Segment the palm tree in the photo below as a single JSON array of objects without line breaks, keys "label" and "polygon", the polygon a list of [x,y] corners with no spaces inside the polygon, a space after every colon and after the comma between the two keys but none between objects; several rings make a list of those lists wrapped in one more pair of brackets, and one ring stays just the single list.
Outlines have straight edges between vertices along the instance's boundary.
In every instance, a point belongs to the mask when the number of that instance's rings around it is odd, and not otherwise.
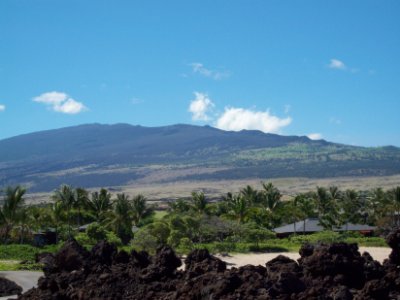
[{"label": "palm tree", "polygon": [[368,222],[373,224],[377,224],[386,221],[388,213],[392,210],[390,198],[388,194],[381,188],[376,188],[369,192],[368,198]]},{"label": "palm tree", "polygon": [[176,213],[185,213],[189,211],[190,209],[190,205],[187,200],[181,199],[177,199],[176,201],[168,203],[170,211]]},{"label": "palm tree", "polygon": [[288,201],[283,204],[284,215],[288,215],[289,217],[290,222],[293,222],[293,232],[295,236],[297,233],[297,223],[302,216],[300,211],[297,206],[296,199],[294,198]]},{"label": "palm tree", "polygon": [[32,227],[33,230],[38,231],[40,230],[43,225],[43,219],[45,215],[45,213],[41,207],[37,206],[31,206],[26,209],[28,209],[28,213],[31,219]]},{"label": "palm tree", "polygon": [[112,209],[112,206],[111,195],[106,189],[102,188],[99,193],[98,191],[92,193],[90,199],[87,199],[87,207],[93,214],[96,222],[100,223],[104,221],[108,212]]},{"label": "palm tree", "polygon": [[17,222],[17,226],[19,234],[20,244],[23,244],[24,242],[24,238],[28,235],[31,228],[32,223],[32,219],[27,208],[22,208],[18,214]]},{"label": "palm tree", "polygon": [[300,194],[295,197],[296,206],[299,210],[301,213],[303,220],[303,233],[305,233],[306,223],[306,218],[313,217],[315,214],[315,203],[312,198],[309,194]]},{"label": "palm tree", "polygon": [[281,198],[282,196],[279,190],[270,182],[271,183],[262,183],[263,189],[264,189],[261,194],[262,196],[262,204],[266,210],[272,213],[281,205]]},{"label": "palm tree", "polygon": [[354,190],[350,189],[347,189],[343,194],[339,201],[340,207],[340,215],[341,223],[344,223],[346,226],[346,230],[348,230],[348,223],[356,223],[360,221],[361,216],[360,212],[361,204],[358,192]]},{"label": "palm tree", "polygon": [[68,235],[71,236],[71,210],[75,204],[76,200],[76,192],[71,186],[67,185],[61,185],[59,189],[55,190],[54,195],[53,193],[52,199],[57,202],[60,202],[62,207],[66,210],[67,215],[68,231]]},{"label": "palm tree", "polygon": [[81,209],[85,207],[87,205],[88,199],[88,191],[83,188],[76,188],[75,191],[75,201],[74,206],[78,211],[78,226],[82,225],[81,224],[81,220],[82,216],[81,213]]},{"label": "palm tree", "polygon": [[207,205],[207,201],[203,192],[192,192],[192,198],[191,200],[194,211],[200,214],[202,214],[206,212]]},{"label": "palm tree", "polygon": [[400,186],[398,186],[388,191],[388,194],[391,201],[393,205],[393,222],[394,226],[399,226],[400,220],[399,221],[400,215]]},{"label": "palm tree", "polygon": [[24,200],[23,196],[27,190],[19,186],[14,187],[6,187],[5,194],[3,198],[3,205],[0,209],[0,225],[2,228],[2,233],[4,241],[6,241],[11,231],[18,221],[22,208],[23,210]]},{"label": "palm tree", "polygon": [[62,203],[57,201],[50,206],[50,211],[49,220],[52,226],[54,226],[56,237],[56,243],[58,243],[58,230],[63,223],[64,223],[65,217],[65,212]]},{"label": "palm tree", "polygon": [[338,187],[336,186],[330,186],[329,188],[329,192],[332,200],[335,202],[335,201],[340,199],[341,198],[341,194],[342,194]]},{"label": "palm tree", "polygon": [[228,209],[228,215],[237,220],[238,223],[243,223],[245,220],[248,214],[250,206],[248,200],[242,195],[241,194],[237,195],[233,195],[229,193],[225,199],[227,203]]},{"label": "palm tree", "polygon": [[249,185],[246,186],[246,187],[240,190],[240,194],[245,198],[247,199],[247,200],[250,204],[254,204],[258,203],[259,197],[259,192]]},{"label": "palm tree", "polygon": [[132,201],[132,215],[133,225],[138,226],[141,220],[145,217],[151,214],[152,210],[151,208],[147,206],[147,202],[146,198],[142,195],[138,194],[140,195],[135,196]]},{"label": "palm tree", "polygon": [[132,204],[130,201],[128,196],[123,193],[121,194],[117,194],[117,199],[114,201],[113,206],[114,207],[112,216],[110,219],[109,225],[117,235],[121,240],[125,245],[132,237],[132,213],[131,215],[132,209]]},{"label": "palm tree", "polygon": [[332,230],[332,228],[337,226],[339,221],[338,214],[337,204],[336,202],[339,196],[339,190],[335,187],[330,187],[328,191],[326,188],[321,187],[317,187],[317,190],[314,196],[318,213],[319,223],[326,229]]}]

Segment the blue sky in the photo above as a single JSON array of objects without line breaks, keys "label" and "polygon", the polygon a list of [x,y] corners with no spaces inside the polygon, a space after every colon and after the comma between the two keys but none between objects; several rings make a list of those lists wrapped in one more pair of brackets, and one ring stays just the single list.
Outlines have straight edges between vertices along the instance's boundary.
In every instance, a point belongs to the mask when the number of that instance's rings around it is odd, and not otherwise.
[{"label": "blue sky", "polygon": [[0,139],[29,132],[87,123],[126,123],[155,126],[183,123],[203,125],[208,124],[227,130],[255,129],[288,135],[306,135],[342,143],[367,146],[400,145],[399,113],[400,101],[400,1],[264,1],[190,1],[2,0],[0,4]]}]

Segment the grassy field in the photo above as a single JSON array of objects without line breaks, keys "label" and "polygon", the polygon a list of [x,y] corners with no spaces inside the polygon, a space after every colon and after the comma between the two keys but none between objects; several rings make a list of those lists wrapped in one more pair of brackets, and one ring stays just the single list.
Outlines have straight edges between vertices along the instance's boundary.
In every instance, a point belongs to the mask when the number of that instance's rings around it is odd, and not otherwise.
[{"label": "grassy field", "polygon": [[342,238],[338,236],[332,238],[327,235],[325,236],[318,234],[314,235],[304,236],[299,236],[294,238],[284,239],[274,239],[258,243],[217,243],[199,244],[195,245],[195,248],[207,248],[212,254],[223,253],[235,253],[266,252],[270,253],[277,252],[298,252],[301,247],[304,243],[315,244],[321,242],[327,243],[336,242],[357,243],[359,247],[388,247],[388,246],[384,239],[379,237],[354,237]]}]

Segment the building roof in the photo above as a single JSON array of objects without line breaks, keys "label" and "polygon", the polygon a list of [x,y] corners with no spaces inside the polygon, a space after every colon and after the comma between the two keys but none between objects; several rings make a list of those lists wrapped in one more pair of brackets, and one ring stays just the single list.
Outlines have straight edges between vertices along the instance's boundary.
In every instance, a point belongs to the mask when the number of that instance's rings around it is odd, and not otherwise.
[{"label": "building roof", "polygon": [[[304,232],[308,233],[317,232],[323,231],[325,229],[319,224],[319,220],[316,218],[309,218],[304,220],[289,224],[273,229],[274,232],[282,234],[285,233]],[[347,223],[337,228],[333,228],[333,231],[372,231],[376,229],[376,227],[367,225]]]}]

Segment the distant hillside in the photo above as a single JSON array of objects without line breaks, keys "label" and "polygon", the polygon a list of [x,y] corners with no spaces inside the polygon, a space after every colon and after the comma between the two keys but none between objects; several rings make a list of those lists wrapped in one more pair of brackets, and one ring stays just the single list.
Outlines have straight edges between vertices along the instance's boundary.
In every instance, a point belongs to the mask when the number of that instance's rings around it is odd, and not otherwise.
[{"label": "distant hillside", "polygon": [[146,127],[123,124],[110,125],[90,124],[28,134],[6,139],[0,141],[0,186],[19,183],[29,186],[32,191],[47,191],[55,188],[62,183],[88,187],[124,185],[134,181],[149,182],[155,181],[162,182],[185,180],[255,178],[288,177],[326,177],[345,176],[390,175],[400,173],[400,149],[395,147],[370,148],[356,147],[330,143],[323,140],[313,141],[305,137],[277,135],[245,130],[238,132],[225,131],[207,126],[176,125],[161,127]]}]

